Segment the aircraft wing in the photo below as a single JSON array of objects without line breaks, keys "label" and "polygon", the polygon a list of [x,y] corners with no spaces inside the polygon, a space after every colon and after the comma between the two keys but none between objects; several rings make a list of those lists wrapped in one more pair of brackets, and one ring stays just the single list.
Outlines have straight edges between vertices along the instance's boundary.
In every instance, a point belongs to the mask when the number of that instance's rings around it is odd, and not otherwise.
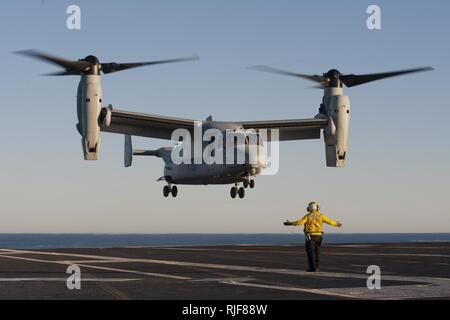
[{"label": "aircraft wing", "polygon": [[[195,120],[155,115],[110,109],[111,115],[110,126],[101,125],[101,131],[133,136],[137,136],[170,140],[174,130],[179,129],[186,129],[193,135],[194,126],[198,122]],[[320,130],[326,127],[329,122],[325,119],[293,119],[290,120],[252,121],[235,123],[245,129],[253,129],[257,131],[264,129],[279,129],[279,141],[315,139],[320,139]],[[267,139],[271,139],[270,130],[267,131],[268,135]]]},{"label": "aircraft wing", "polygon": [[[256,130],[257,132],[262,129],[279,129],[279,140],[282,141],[316,139],[320,139],[320,131],[328,125],[328,120],[319,118],[317,119],[300,119],[284,120],[262,121],[256,121],[242,122],[240,123],[245,130],[250,129]],[[270,130],[268,130],[268,139],[271,139],[270,134]]]},{"label": "aircraft wing", "polygon": [[101,125],[101,131],[127,135],[170,140],[173,131],[177,129],[187,129],[192,135],[195,123],[195,120],[145,114],[111,109],[111,121],[108,127]]}]

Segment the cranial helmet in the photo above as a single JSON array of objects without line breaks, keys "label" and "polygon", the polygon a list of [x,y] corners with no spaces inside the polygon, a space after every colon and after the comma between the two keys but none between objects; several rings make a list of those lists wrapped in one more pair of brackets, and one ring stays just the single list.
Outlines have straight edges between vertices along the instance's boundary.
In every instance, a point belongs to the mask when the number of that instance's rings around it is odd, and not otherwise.
[{"label": "cranial helmet", "polygon": [[308,212],[312,212],[319,211],[319,205],[315,202],[313,201],[308,204],[307,210]]}]

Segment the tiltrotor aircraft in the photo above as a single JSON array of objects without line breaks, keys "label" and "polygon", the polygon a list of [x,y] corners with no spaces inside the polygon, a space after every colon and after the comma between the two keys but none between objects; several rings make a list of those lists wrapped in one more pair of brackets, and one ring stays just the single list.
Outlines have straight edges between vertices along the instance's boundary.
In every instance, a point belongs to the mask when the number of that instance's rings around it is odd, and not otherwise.
[{"label": "tiltrotor aircraft", "polygon": [[[254,177],[270,165],[264,152],[250,152],[251,144],[256,144],[259,150],[264,150],[264,142],[270,140],[272,130],[277,132],[279,141],[314,139],[320,139],[322,130],[325,144],[326,166],[331,167],[343,167],[346,163],[348,148],[348,134],[350,114],[350,104],[349,97],[344,95],[343,86],[352,87],[378,80],[417,72],[433,70],[429,67],[374,74],[343,74],[337,70],[333,69],[322,75],[308,75],[285,71],[265,66],[252,67],[253,69],[297,77],[316,82],[324,92],[318,113],[314,118],[281,120],[230,122],[215,121],[210,117],[204,121],[200,121],[117,110],[111,106],[104,107],[101,82],[101,73],[107,74],[137,67],[199,59],[195,57],[138,63],[101,63],[97,57],[91,55],[77,61],[64,59],[33,50],[18,51],[17,53],[49,62],[61,66],[63,70],[49,75],[59,76],[74,75],[81,76],[77,94],[77,110],[78,122],[76,127],[82,138],[82,148],[85,160],[98,160],[101,131],[125,135],[125,167],[131,166],[133,156],[154,156],[162,158],[165,164],[163,176],[157,181],[166,181],[162,195],[176,197],[178,193],[177,185],[233,184],[230,192],[231,198],[244,198],[246,187],[254,188],[255,184]],[[222,142],[214,152],[221,151],[223,156],[231,149],[234,161],[207,163],[203,160],[194,161],[195,154],[191,146],[183,149],[183,144],[192,141],[186,140],[174,146],[161,148],[157,150],[133,150],[130,136],[172,140],[175,130],[183,130],[193,138],[200,129],[200,136],[212,129],[226,136],[230,131],[235,133],[232,145]],[[193,160],[179,163],[173,159],[174,150],[181,147],[183,155]],[[207,143],[214,142],[215,134],[206,139],[201,139],[201,149],[207,148]],[[237,154],[242,156],[243,162],[236,161]],[[262,133],[268,130],[269,134],[263,137]]]}]

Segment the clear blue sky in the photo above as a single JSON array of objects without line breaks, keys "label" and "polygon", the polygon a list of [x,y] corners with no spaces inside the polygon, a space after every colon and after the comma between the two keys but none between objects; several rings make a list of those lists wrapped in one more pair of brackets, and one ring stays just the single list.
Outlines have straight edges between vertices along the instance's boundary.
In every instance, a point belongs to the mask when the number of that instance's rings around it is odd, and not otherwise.
[{"label": "clear blue sky", "polygon": [[[449,57],[450,3],[446,1],[175,1],[71,1],[41,0],[27,1],[7,0],[0,3],[1,69],[0,76],[1,108],[0,232],[295,232],[281,226],[282,221],[301,216],[308,201],[317,199],[330,217],[342,220],[345,227],[337,232],[450,232],[449,178],[450,148]],[[279,119],[313,117],[321,100],[321,91],[304,89],[311,84],[301,80],[249,71],[246,67],[258,64],[273,64],[277,67],[307,73],[322,73],[335,66],[345,73],[376,72],[427,65],[435,67],[437,71],[378,82],[347,90],[353,105],[348,166],[344,169],[326,168],[323,141],[288,142],[281,146],[281,170],[276,177],[257,177],[257,186],[243,201],[229,199],[229,186],[197,187],[181,186],[179,199],[162,199],[162,185],[154,181],[163,174],[161,159],[138,159],[132,169],[123,169],[123,140],[121,136],[103,134],[101,158],[98,162],[82,162],[80,137],[76,131],[76,77],[52,78],[38,76],[56,69],[52,66],[13,55],[12,51],[30,48],[38,49],[74,59],[94,53],[104,61],[127,62],[198,54],[202,59],[198,62],[144,68],[103,77],[104,101],[121,109],[204,120],[209,115],[221,120]],[[79,32],[65,29],[66,9],[69,4],[78,4],[82,11],[82,28]],[[382,31],[369,31],[366,27],[366,7],[377,3],[382,9]],[[137,139],[137,145],[143,149],[166,145],[165,141]]]}]

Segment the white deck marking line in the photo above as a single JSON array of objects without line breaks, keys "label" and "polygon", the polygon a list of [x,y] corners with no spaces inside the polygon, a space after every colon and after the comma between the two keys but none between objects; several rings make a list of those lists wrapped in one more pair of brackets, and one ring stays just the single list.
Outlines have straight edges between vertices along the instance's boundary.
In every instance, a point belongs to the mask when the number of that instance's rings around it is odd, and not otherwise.
[{"label": "white deck marking line", "polygon": [[254,281],[258,279],[252,278],[245,278],[227,277],[217,277],[215,278],[209,278],[195,279],[190,281],[193,282],[223,282],[227,281],[227,282],[231,281],[240,282],[245,282]]},{"label": "white deck marking line", "polygon": [[376,299],[387,300],[415,299],[426,298],[446,298],[450,297],[450,290],[449,286],[437,286],[433,284],[429,284],[425,285],[411,285],[389,286],[384,286],[379,290],[369,290],[366,288],[361,287],[347,288],[336,288],[326,289],[331,293],[335,292],[342,294],[356,295],[362,299],[368,299],[372,300]]},{"label": "white deck marking line", "polygon": [[38,251],[9,249],[3,249],[4,253],[5,254],[9,253],[14,254],[34,254],[38,255],[61,256],[65,256],[76,257],[92,259],[106,260],[111,259],[117,260],[118,259],[123,259],[119,257],[112,257],[95,255],[79,254],[70,253],[62,252],[61,253],[57,252]]},{"label": "white deck marking line", "polygon": [[[95,266],[84,264],[76,264],[80,267],[103,270],[118,272],[137,274],[142,275],[154,277],[166,278],[178,280],[190,280],[193,278],[188,277],[157,273],[142,272],[133,270],[121,269],[106,267]],[[58,262],[60,261],[45,260],[29,258],[12,256],[8,256],[2,255],[1,258],[8,258],[12,259],[29,261],[36,262],[55,264],[64,265],[70,265],[73,263]]]},{"label": "white deck marking line", "polygon": [[345,298],[358,299],[358,296],[347,294],[341,294],[337,292],[328,291],[327,289],[314,289],[297,287],[263,284],[253,283],[259,279],[251,278],[204,278],[206,279],[192,280],[192,282],[213,282],[230,285],[249,287],[267,289],[287,291],[300,292],[314,294],[336,297],[341,297]]},{"label": "white deck marking line", "polygon": [[296,251],[287,251],[265,250],[256,250],[236,249],[206,248],[187,248],[165,247],[154,247],[156,248],[151,248],[152,250],[156,249],[157,250],[166,250],[187,251],[211,251],[230,252],[234,252],[255,253],[271,253],[296,254],[300,254],[300,252]]},{"label": "white deck marking line", "polygon": [[[337,292],[330,291],[327,289],[311,289],[295,287],[285,286],[268,285],[264,284],[259,284],[244,282],[235,281],[231,280],[232,281],[222,281],[220,283],[233,285],[238,286],[258,288],[278,290],[298,292],[314,294],[328,296],[355,299],[362,299],[356,295],[344,294]],[[334,288],[331,289],[334,290]]]},{"label": "white deck marking line", "polygon": [[142,275],[156,277],[163,278],[167,278],[177,280],[192,280],[192,278],[191,277],[181,276],[170,275],[166,274],[156,273],[143,272],[134,270],[122,269],[121,269],[106,267],[95,266],[83,264],[79,264],[78,266],[82,267],[95,269],[102,270],[117,272],[129,273]]},{"label": "white deck marking line", "polygon": [[3,251],[5,252],[0,252],[0,256],[5,255],[9,255],[14,254],[14,255],[18,254],[16,255],[24,254],[24,252],[9,252]]},{"label": "white deck marking line", "polygon": [[51,261],[55,261],[66,264],[86,264],[93,263],[97,264],[110,263],[120,263],[129,262],[122,259],[118,259],[114,260],[112,259],[110,260],[49,260]]}]

